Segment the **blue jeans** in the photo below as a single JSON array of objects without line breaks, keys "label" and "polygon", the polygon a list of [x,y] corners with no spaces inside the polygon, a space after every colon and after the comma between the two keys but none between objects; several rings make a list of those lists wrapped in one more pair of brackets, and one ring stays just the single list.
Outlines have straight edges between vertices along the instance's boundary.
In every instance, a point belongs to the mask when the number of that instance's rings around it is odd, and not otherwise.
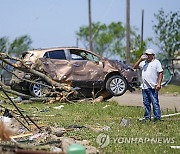
[{"label": "blue jeans", "polygon": [[146,89],[142,89],[143,100],[144,108],[144,118],[149,119],[151,118],[151,104],[152,102],[154,117],[154,119],[160,119],[161,117],[161,112],[159,102],[158,95],[158,91],[155,89],[150,88]]}]

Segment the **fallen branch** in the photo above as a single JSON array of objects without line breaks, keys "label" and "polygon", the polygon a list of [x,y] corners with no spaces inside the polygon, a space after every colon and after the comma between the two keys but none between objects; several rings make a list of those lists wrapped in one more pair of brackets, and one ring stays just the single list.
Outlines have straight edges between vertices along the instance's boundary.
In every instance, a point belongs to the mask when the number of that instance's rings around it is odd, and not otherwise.
[{"label": "fallen branch", "polygon": [[[29,63],[29,64],[22,59],[13,57],[10,56],[5,53],[0,53],[0,61],[14,68],[15,71],[10,71],[2,64],[0,64],[1,67],[13,75],[11,82],[11,85],[12,89],[8,86],[4,85],[1,81],[0,84],[2,87],[0,90],[4,89],[4,91],[21,97],[23,100],[29,100],[24,102],[28,103],[26,102],[40,101],[52,103],[57,101],[64,102],[72,103],[71,100],[80,99],[83,95],[80,94],[83,92],[79,93],[71,86],[71,83],[65,82],[66,83],[61,83],[51,78],[44,69],[43,64],[43,62],[39,59],[37,59],[35,63]],[[45,90],[45,96],[47,97],[41,97],[39,98],[28,95],[21,91],[21,87],[20,84],[24,84],[25,82],[28,86],[35,85],[35,84],[43,86],[45,88],[47,87],[48,89],[43,89],[44,92]],[[92,91],[92,98],[90,102],[99,102],[104,100],[107,98],[109,98],[108,94],[103,92],[103,89],[102,89],[95,93],[94,88]],[[17,62],[16,63],[12,62],[12,60]],[[44,83],[42,83],[38,81],[42,81]],[[26,91],[29,89],[25,89]]]},{"label": "fallen branch", "polygon": [[[32,68],[30,66],[25,64],[23,61],[23,60],[17,58],[13,58],[8,55],[4,53],[0,53],[0,60],[16,69],[20,70],[27,73],[30,73],[36,76],[41,78],[43,80],[49,85],[51,85],[57,87],[62,90],[69,91],[71,90],[71,87],[64,83],[59,83],[53,80],[43,73],[34,69],[30,69]],[[17,61],[17,63],[14,63],[6,59],[12,59]]]},{"label": "fallen branch", "polygon": [[45,87],[48,87],[49,89],[53,89],[52,86],[50,86],[46,84],[40,83],[30,80],[23,78],[21,78],[14,73],[15,72],[10,71],[7,69],[1,64],[0,65],[1,67],[9,73],[16,77],[18,79],[22,81],[25,81],[32,84],[37,84],[41,85]]},{"label": "fallen branch", "polygon": [[15,95],[20,96],[24,99],[29,99],[33,97],[28,95],[12,90],[9,86],[7,86],[0,81],[0,89],[2,92],[2,88],[3,88],[5,92],[10,93]]},{"label": "fallen branch", "polygon": [[[51,78],[47,76],[45,71],[39,66],[42,66],[43,65],[41,61],[39,60],[38,59],[36,64],[30,65],[26,64],[22,59],[11,57],[8,55],[4,53],[0,53],[0,60],[4,63],[13,67],[15,71],[13,72],[10,71],[5,68],[3,64],[0,64],[2,68],[13,75],[13,79],[18,79],[18,82],[23,82],[23,81],[30,84],[35,84],[43,86],[48,88],[50,92],[47,93],[46,96],[54,97],[52,98],[40,98],[40,100],[48,101],[53,100],[58,97],[60,101],[68,100],[68,98],[71,94],[75,92],[75,90],[69,85],[65,83],[60,83],[51,79]],[[15,89],[14,87],[13,90],[9,87],[0,82],[0,84],[6,92],[11,93],[18,96],[22,97],[24,99],[32,101],[38,101],[39,99],[39,98],[35,98],[26,94],[19,92],[19,89],[17,92],[16,85],[14,85]],[[16,73],[16,69],[17,71],[18,69],[17,74],[18,73],[22,71],[22,77],[19,77]],[[30,78],[28,79],[24,78],[25,73],[26,74],[30,74]],[[48,84],[36,82],[39,79],[43,81]],[[11,60],[17,61],[14,63]],[[14,83],[12,79],[12,86],[13,84]],[[2,89],[2,88],[0,89],[1,91]],[[61,92],[66,92],[64,93]]]},{"label": "fallen branch", "polygon": [[5,94],[12,104],[23,118],[24,118],[25,121],[29,124],[27,120],[26,121],[26,117],[25,117],[17,106],[8,95],[6,92],[7,91],[4,91],[3,87],[2,89],[2,85],[1,88],[4,94]]}]

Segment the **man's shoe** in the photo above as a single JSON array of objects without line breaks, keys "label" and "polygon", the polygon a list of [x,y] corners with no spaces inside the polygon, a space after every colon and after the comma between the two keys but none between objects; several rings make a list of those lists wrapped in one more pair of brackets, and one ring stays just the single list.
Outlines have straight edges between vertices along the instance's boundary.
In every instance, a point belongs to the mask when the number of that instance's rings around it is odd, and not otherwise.
[{"label": "man's shoe", "polygon": [[163,121],[165,121],[160,118],[154,118],[153,122],[157,122],[161,121],[159,122]]},{"label": "man's shoe", "polygon": [[150,118],[142,118],[138,120],[141,122],[139,123],[143,123],[141,124],[148,122],[152,121],[151,120]]}]

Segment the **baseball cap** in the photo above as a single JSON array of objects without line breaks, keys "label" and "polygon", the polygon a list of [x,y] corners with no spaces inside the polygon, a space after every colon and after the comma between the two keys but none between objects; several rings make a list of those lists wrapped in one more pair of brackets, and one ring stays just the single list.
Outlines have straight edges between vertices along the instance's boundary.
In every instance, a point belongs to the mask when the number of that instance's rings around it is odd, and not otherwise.
[{"label": "baseball cap", "polygon": [[153,49],[147,49],[145,52],[145,54],[153,54],[154,56],[155,53]]}]

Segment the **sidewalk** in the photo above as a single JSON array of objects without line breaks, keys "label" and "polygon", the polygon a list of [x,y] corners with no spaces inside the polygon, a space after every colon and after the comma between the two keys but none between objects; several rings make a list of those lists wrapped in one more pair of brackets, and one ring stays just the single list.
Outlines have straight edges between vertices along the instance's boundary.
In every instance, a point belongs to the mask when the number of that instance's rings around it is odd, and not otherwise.
[{"label": "sidewalk", "polygon": [[[133,93],[127,92],[123,95],[118,97],[114,97],[111,99],[109,100],[115,100],[119,105],[132,106],[141,106],[143,107],[142,101],[142,97],[141,93]],[[180,111],[180,95],[173,96],[173,94],[161,94],[163,95],[159,95],[160,105],[162,109],[175,109],[175,106],[177,110]]]}]

